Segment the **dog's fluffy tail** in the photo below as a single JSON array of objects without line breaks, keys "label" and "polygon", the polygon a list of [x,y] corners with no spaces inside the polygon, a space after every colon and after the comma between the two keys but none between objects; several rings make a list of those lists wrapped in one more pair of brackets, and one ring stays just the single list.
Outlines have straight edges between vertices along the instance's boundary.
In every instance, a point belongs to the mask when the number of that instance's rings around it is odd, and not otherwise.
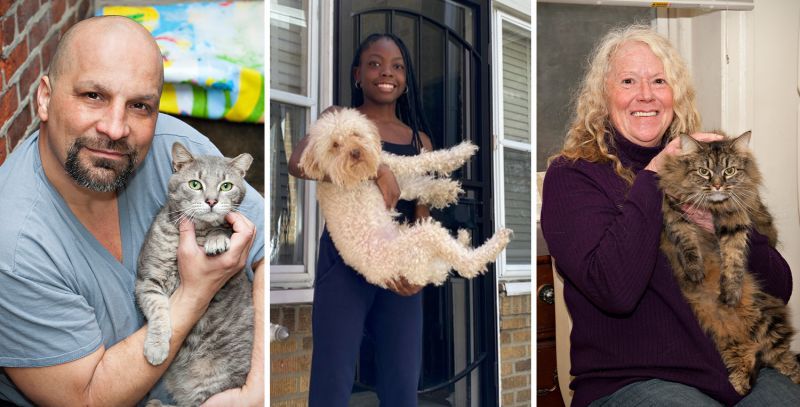
[{"label": "dog's fluffy tail", "polygon": [[424,151],[420,154],[415,156],[400,156],[385,152],[381,152],[381,161],[389,166],[396,176],[435,174],[446,176],[455,170],[459,168],[477,151],[478,147],[468,140],[450,148],[432,151]]}]

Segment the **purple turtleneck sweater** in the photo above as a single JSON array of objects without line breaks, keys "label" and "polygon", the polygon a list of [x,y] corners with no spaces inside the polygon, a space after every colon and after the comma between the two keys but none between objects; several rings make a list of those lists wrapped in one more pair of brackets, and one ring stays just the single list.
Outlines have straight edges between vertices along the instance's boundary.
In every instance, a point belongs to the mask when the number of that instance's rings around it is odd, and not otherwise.
[{"label": "purple turtleneck sweater", "polygon": [[[668,261],[659,248],[662,219],[661,208],[662,194],[658,188],[656,173],[643,169],[663,147],[641,147],[617,135],[614,150],[624,165],[636,174],[632,187],[615,174],[611,164],[557,159],[548,168],[543,184],[541,227],[551,255],[556,259],[558,270],[565,278],[564,297],[573,321],[571,337],[571,373],[575,378],[570,386],[574,391],[573,406],[584,406],[633,382],[656,378],[691,385],[726,405],[733,405],[741,399],[729,383],[727,371],[712,341],[701,329],[690,307],[683,298]],[[788,265],[779,253],[768,245],[766,237],[751,231],[749,266],[764,290],[786,302],[791,295],[792,279]]]}]

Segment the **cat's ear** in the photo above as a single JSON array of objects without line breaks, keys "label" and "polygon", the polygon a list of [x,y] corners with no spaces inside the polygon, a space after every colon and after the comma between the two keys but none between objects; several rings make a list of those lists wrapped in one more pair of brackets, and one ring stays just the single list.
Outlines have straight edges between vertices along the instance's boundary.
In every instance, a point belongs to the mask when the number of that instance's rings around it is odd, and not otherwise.
[{"label": "cat's ear", "polygon": [[683,154],[687,154],[696,152],[699,148],[699,144],[695,139],[690,136],[686,134],[680,134],[681,144],[681,149]]},{"label": "cat's ear", "polygon": [[244,176],[251,165],[253,161],[253,157],[247,153],[243,153],[232,159],[228,166],[236,169],[240,171],[242,177]]},{"label": "cat's ear", "polygon": [[749,144],[751,136],[751,131],[747,131],[735,139],[732,144],[735,150],[740,152],[744,152],[749,151]]},{"label": "cat's ear", "polygon": [[194,160],[194,158],[190,152],[179,142],[175,142],[172,147],[172,163],[173,171],[176,172],[178,171],[186,165]]}]

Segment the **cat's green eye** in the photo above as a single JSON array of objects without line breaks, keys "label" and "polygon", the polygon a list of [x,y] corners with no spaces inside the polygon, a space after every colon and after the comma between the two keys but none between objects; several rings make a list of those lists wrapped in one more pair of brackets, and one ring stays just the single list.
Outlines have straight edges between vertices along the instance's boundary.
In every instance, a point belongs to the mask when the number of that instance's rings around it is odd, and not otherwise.
[{"label": "cat's green eye", "polygon": [[734,167],[729,167],[724,170],[724,175],[729,177],[734,175],[735,173],[736,175],[737,169]]},{"label": "cat's green eye", "polygon": [[698,172],[699,175],[703,177],[707,177],[711,175],[711,171],[705,168],[698,168],[697,172]]},{"label": "cat's green eye", "polygon": [[220,191],[226,192],[231,190],[233,187],[233,183],[229,182],[223,182],[220,186]]},{"label": "cat's green eye", "polygon": [[196,180],[190,180],[188,183],[188,185],[191,189],[196,190],[201,190],[202,188],[202,184],[200,181]]}]

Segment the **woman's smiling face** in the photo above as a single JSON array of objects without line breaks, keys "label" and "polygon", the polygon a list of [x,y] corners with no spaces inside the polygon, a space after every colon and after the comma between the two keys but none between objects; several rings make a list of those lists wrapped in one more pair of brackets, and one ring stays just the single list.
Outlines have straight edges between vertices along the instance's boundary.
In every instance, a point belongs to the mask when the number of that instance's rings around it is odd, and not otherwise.
[{"label": "woman's smiling face", "polygon": [[395,42],[388,38],[380,38],[364,49],[360,58],[360,64],[355,70],[354,75],[364,93],[365,99],[380,103],[394,103],[406,90],[406,68],[402,54]]},{"label": "woman's smiling face", "polygon": [[657,56],[653,53],[648,45],[642,42],[629,42],[620,46],[613,57],[610,71],[606,79],[607,100],[611,122],[626,139],[638,145],[650,147],[659,145],[674,116],[673,105],[673,92],[665,74],[663,64]]}]

